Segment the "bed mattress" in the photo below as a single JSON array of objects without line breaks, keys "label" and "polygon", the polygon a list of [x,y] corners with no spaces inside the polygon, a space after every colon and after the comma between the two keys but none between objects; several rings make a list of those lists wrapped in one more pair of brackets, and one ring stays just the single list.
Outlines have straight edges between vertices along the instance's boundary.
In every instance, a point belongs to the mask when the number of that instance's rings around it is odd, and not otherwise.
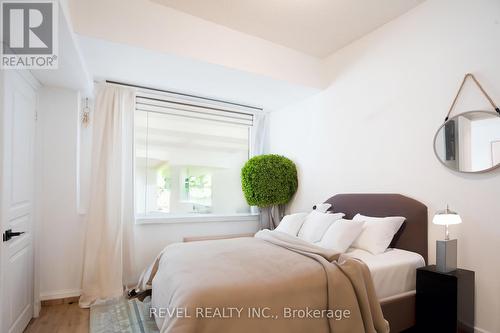
[{"label": "bed mattress", "polygon": [[366,263],[370,271],[378,298],[381,301],[388,298],[415,290],[416,286],[416,269],[425,266],[425,262],[422,256],[417,253],[399,249],[394,249],[390,248],[381,254],[374,255],[364,250],[351,248],[346,253],[341,255],[341,257],[346,256],[357,258]]}]

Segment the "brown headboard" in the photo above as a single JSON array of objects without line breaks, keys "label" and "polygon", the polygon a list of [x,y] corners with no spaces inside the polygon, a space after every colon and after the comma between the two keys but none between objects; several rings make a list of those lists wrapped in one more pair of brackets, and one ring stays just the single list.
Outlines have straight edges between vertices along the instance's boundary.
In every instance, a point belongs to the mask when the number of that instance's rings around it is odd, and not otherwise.
[{"label": "brown headboard", "polygon": [[392,240],[390,247],[397,248],[414,252],[421,254],[427,263],[428,257],[428,220],[427,207],[420,202],[399,194],[338,194],[324,201],[333,205],[330,210],[334,212],[341,212],[346,214],[345,219],[351,219],[358,213],[369,216],[379,217],[394,216],[401,216],[406,217],[406,221]]}]

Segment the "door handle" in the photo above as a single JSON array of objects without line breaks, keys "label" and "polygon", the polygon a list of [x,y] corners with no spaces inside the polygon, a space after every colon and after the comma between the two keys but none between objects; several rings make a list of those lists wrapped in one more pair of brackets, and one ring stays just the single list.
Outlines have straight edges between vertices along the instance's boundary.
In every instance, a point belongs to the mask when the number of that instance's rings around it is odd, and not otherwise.
[{"label": "door handle", "polygon": [[11,238],[19,236],[25,233],[26,232],[13,232],[12,229],[9,229],[5,231],[3,235],[3,241],[5,242],[11,239]]}]

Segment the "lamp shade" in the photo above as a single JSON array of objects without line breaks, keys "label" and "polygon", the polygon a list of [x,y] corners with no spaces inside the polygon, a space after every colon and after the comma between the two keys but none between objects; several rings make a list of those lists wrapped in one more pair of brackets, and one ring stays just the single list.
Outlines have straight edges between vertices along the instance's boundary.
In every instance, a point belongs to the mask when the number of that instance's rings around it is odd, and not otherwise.
[{"label": "lamp shade", "polygon": [[453,211],[449,210],[448,206],[445,210],[439,211],[435,213],[433,220],[433,224],[442,225],[447,225],[458,224],[462,223],[462,220],[459,214]]}]

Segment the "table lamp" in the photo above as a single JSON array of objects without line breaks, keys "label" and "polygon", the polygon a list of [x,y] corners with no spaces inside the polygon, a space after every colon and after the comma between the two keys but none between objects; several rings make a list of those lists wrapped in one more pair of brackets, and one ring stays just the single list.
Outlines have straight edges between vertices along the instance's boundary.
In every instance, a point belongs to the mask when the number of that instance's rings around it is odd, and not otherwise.
[{"label": "table lamp", "polygon": [[436,240],[436,271],[447,273],[456,270],[457,266],[457,239],[450,240],[448,226],[454,224],[459,224],[463,222],[459,214],[450,210],[448,205],[445,210],[437,211],[433,219],[433,223],[437,225],[445,225],[445,240]]}]

